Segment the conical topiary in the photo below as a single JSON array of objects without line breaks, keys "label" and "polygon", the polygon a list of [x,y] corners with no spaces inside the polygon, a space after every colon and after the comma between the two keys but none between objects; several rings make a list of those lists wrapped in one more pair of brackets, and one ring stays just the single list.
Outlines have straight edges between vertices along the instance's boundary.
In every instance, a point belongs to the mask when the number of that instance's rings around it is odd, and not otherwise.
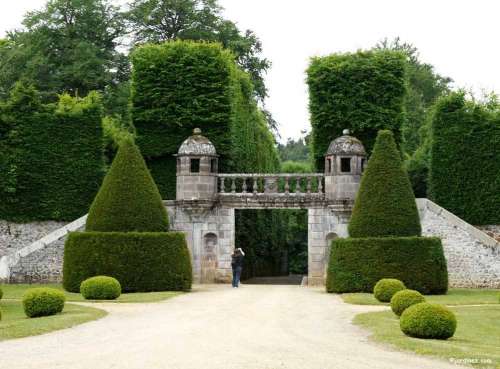
[{"label": "conical topiary", "polygon": [[387,130],[383,130],[378,133],[373,152],[362,178],[349,225],[349,237],[410,236],[419,236],[421,232],[420,220],[414,196],[408,176],[403,166],[392,132]]},{"label": "conical topiary", "polygon": [[168,217],[157,187],[138,148],[130,138],[122,142],[109,171],[104,179],[100,189],[91,206],[87,220],[86,231],[117,232],[165,232],[169,231]]}]

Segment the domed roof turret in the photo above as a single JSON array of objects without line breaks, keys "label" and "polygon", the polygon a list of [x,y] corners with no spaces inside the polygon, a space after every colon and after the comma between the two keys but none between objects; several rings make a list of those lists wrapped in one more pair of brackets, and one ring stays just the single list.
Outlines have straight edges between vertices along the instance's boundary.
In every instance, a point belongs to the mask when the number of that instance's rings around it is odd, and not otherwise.
[{"label": "domed roof turret", "polygon": [[193,130],[193,135],[189,137],[183,142],[178,151],[178,155],[189,156],[217,156],[216,150],[214,146],[209,139],[201,135],[201,131],[198,127]]},{"label": "domed roof turret", "polygon": [[366,156],[366,152],[364,147],[361,141],[354,137],[349,135],[349,130],[345,129],[342,136],[337,138],[331,142],[327,151],[325,155],[355,155]]}]

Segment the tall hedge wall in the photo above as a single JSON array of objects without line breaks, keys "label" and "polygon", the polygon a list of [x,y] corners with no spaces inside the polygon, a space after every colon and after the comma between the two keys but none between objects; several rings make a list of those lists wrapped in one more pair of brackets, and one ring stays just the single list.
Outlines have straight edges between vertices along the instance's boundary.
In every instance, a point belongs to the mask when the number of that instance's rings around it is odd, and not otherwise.
[{"label": "tall hedge wall", "polygon": [[175,160],[172,156],[187,137],[191,135],[194,128],[201,128],[203,134],[213,142],[220,157],[221,171],[238,171],[246,168],[250,169],[277,170],[279,161],[273,138],[267,128],[265,120],[253,98],[253,87],[247,74],[237,68],[233,55],[219,44],[184,41],[175,41],[158,45],[146,45],[137,49],[132,55],[133,68],[132,81],[133,120],[137,133],[137,141],[159,188],[164,198],[175,198]]},{"label": "tall hedge wall", "polygon": [[497,104],[479,103],[466,100],[464,92],[456,92],[440,99],[435,106],[431,132],[432,138],[429,183],[429,197],[448,210],[472,224],[500,224],[500,108]]},{"label": "tall hedge wall", "polygon": [[0,219],[23,222],[37,220],[72,220],[86,213],[98,189],[103,177],[104,169],[101,119],[102,115],[102,107],[99,95],[93,92],[83,99],[73,98],[67,95],[61,96],[58,104],[46,105],[41,103],[38,94],[33,88],[17,84],[7,101],[0,104],[0,147],[2,147],[0,162]]},{"label": "tall hedge wall", "polygon": [[404,101],[406,92],[405,81],[405,69],[406,63],[404,55],[398,52],[390,51],[359,51],[355,53],[337,54],[313,58],[307,71],[307,81],[309,88],[309,107],[311,115],[312,133],[312,154],[317,170],[322,170],[324,166],[324,155],[331,140],[341,135],[343,129],[349,128],[353,135],[362,140],[369,153],[373,146],[377,131],[381,129],[391,129],[400,143],[401,126],[405,118],[404,107]]}]

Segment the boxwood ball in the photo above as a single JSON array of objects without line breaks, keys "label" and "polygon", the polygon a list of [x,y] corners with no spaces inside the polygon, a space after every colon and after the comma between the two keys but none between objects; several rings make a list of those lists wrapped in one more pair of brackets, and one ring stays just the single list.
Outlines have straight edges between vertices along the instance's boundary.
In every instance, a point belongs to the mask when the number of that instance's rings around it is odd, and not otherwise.
[{"label": "boxwood ball", "polygon": [[409,307],[402,314],[400,320],[400,327],[403,333],[409,336],[417,338],[448,339],[454,335],[457,325],[457,321],[454,313],[444,306],[425,302],[422,302]]},{"label": "boxwood ball", "polygon": [[406,289],[404,283],[397,279],[392,279],[382,279],[378,281],[374,287],[374,297],[378,300],[382,302],[390,302],[390,301],[394,294],[402,290]]}]

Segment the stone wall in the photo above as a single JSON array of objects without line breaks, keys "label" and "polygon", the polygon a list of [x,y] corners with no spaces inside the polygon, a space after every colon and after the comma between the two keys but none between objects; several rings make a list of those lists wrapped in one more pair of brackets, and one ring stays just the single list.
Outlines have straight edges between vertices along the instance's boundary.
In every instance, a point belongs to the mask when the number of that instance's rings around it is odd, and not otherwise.
[{"label": "stone wall", "polygon": [[419,210],[421,218],[423,234],[427,236],[436,236],[442,239],[445,254],[447,261],[449,276],[449,283],[451,287],[494,288],[500,288],[500,244],[484,233],[427,199],[418,199]]},{"label": "stone wall", "polygon": [[500,242],[500,225],[486,225],[482,226],[478,226],[476,227],[485,233],[490,237],[494,238],[497,242]]},{"label": "stone wall", "polygon": [[16,223],[0,220],[0,257],[11,253],[42,238],[52,232],[66,225],[66,223],[49,221],[43,222],[34,222],[23,224]]},{"label": "stone wall", "polygon": [[230,209],[221,207],[203,207],[195,208],[175,206],[173,201],[167,201],[166,204],[170,220],[171,231],[173,230],[185,232],[188,247],[192,256],[194,282],[213,283],[230,282],[232,274],[231,267],[231,254],[235,245],[235,224],[234,209]]},{"label": "stone wall", "polygon": [[[20,259],[18,263],[10,269],[10,278],[8,282],[15,283],[59,282],[62,278],[62,269],[63,241],[58,241],[25,257]],[[37,222],[21,224],[4,221],[0,221],[0,258],[12,254],[16,252],[66,225],[66,223],[49,221],[45,222]]]},{"label": "stone wall", "polygon": [[331,241],[337,237],[347,237],[347,226],[350,212],[337,212],[329,208],[313,208],[308,210],[308,276],[307,281],[308,285],[323,285],[326,275],[326,268],[328,264]]},{"label": "stone wall", "polygon": [[69,224],[58,222],[37,222],[22,224],[0,221],[0,281],[14,283],[41,283],[60,282],[62,278],[62,265],[65,239],[68,232],[80,230],[85,226],[86,215]]}]

